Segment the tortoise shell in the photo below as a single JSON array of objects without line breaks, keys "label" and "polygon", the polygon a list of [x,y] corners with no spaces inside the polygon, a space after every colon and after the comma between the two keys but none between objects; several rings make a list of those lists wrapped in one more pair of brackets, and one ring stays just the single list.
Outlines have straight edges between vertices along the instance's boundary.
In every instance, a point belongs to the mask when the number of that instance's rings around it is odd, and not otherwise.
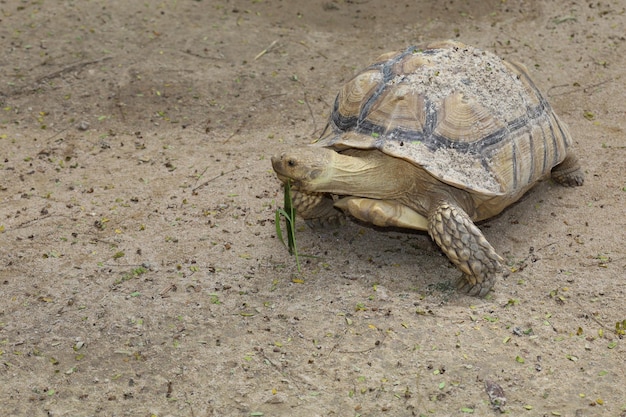
[{"label": "tortoise shell", "polygon": [[443,41],[420,48],[414,47],[382,55],[376,61],[345,84],[336,97],[327,132],[316,144],[341,151],[348,148],[377,149],[389,155],[404,159],[422,168],[441,181],[474,194],[494,197],[520,195],[564,159],[571,140],[568,130],[555,114],[522,65],[504,61],[493,54],[455,41]]}]

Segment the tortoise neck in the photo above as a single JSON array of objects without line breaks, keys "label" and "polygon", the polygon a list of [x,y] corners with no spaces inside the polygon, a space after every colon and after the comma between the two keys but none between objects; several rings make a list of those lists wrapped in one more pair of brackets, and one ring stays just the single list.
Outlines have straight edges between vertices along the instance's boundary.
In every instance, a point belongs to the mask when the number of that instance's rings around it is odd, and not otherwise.
[{"label": "tortoise neck", "polygon": [[435,178],[426,171],[405,160],[388,155],[376,150],[361,150],[351,149],[341,153],[333,152],[332,169],[329,173],[324,188],[317,191],[326,192],[338,195],[346,195],[385,200],[395,200],[417,212],[426,216],[434,206],[441,200],[455,203],[472,217],[476,215],[470,195],[466,192],[447,185]]},{"label": "tortoise neck", "polygon": [[381,199],[394,199],[405,194],[415,181],[414,174],[415,168],[408,162],[387,155],[379,151],[373,150],[360,150],[353,149],[340,153],[335,153],[333,157],[332,170],[329,176],[328,190],[319,190],[341,195],[349,195]]}]

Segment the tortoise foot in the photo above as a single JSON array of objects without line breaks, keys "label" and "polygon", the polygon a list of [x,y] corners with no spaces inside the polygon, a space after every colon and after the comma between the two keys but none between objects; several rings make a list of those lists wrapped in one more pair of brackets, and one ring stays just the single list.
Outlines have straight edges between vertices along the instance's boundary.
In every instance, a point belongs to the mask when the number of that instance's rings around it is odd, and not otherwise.
[{"label": "tortoise foot", "polygon": [[462,293],[465,293],[472,296],[483,297],[487,295],[495,283],[495,279],[490,279],[479,283],[472,279],[472,277],[464,273],[458,280],[456,284],[457,290]]},{"label": "tortoise foot", "polygon": [[306,193],[291,189],[292,202],[297,214],[301,216],[310,227],[315,228],[320,228],[337,227],[345,223],[345,214],[341,211],[334,207],[334,201],[329,195],[321,193]]},{"label": "tortoise foot", "polygon": [[577,158],[574,154],[570,153],[566,157],[562,162],[554,167],[551,172],[551,176],[553,180],[561,185],[570,187],[577,186],[582,186],[584,182],[584,175]]},{"label": "tortoise foot", "polygon": [[346,216],[340,212],[339,214],[331,216],[314,218],[305,219],[305,223],[310,227],[314,229],[335,228],[344,225],[346,222]]}]

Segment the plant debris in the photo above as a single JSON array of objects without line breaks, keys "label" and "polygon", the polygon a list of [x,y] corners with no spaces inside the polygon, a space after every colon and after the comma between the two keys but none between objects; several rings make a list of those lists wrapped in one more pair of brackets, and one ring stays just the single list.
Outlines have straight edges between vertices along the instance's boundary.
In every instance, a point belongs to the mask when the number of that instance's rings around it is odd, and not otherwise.
[{"label": "plant debris", "polygon": [[498,410],[502,413],[505,412],[504,407],[506,404],[506,397],[504,391],[500,385],[493,381],[489,380],[485,380],[484,385],[492,407],[494,410]]}]

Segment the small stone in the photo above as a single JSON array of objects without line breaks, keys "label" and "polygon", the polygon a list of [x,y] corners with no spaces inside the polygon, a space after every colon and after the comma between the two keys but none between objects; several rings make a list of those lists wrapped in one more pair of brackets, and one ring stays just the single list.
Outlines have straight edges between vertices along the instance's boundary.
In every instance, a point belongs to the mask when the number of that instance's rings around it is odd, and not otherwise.
[{"label": "small stone", "polygon": [[77,130],[81,131],[85,131],[89,129],[90,125],[88,122],[83,120],[76,125]]}]

